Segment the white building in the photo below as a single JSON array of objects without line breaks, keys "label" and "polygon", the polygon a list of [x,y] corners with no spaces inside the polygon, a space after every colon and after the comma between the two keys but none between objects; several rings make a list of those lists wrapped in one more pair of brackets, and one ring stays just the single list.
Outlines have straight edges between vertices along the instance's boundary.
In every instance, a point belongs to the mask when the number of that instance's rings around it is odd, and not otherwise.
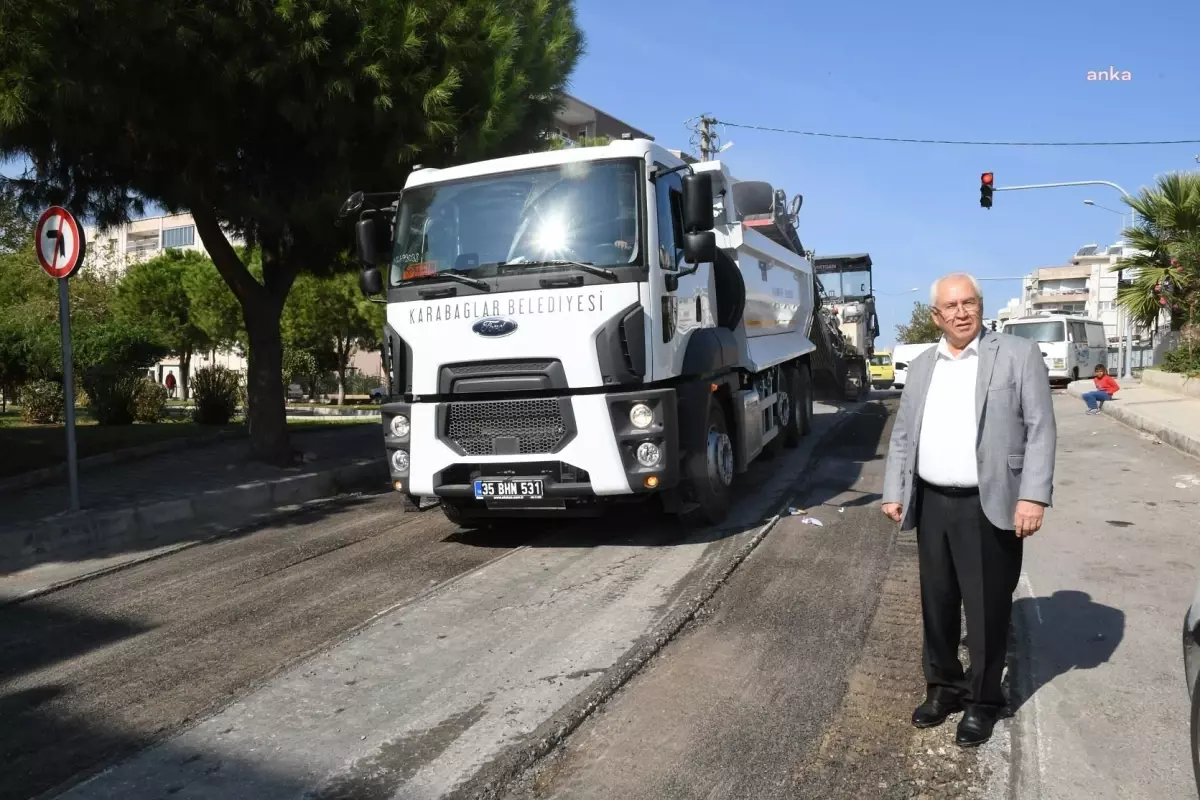
[{"label": "white building", "polygon": [[[122,275],[130,264],[149,260],[169,249],[194,250],[207,255],[207,251],[197,232],[194,220],[188,213],[147,217],[119,226],[103,230],[93,226],[86,228],[87,246],[84,269],[114,271]],[[226,236],[235,247],[243,246],[244,241],[227,231]]]},{"label": "white building", "polygon": [[1021,298],[1011,298],[1008,302],[1006,306],[998,311],[996,317],[997,321],[1002,324],[1008,320],[1024,315]]},{"label": "white building", "polygon": [[[1013,309],[1017,316],[1046,312],[1074,314],[1103,321],[1109,342],[1115,342],[1125,335],[1124,318],[1117,304],[1118,283],[1120,276],[1111,270],[1121,259],[1136,253],[1122,241],[1106,247],[1091,243],[1079,249],[1066,265],[1041,268],[1033,271],[1025,279],[1022,298]],[[1149,332],[1136,325],[1133,332],[1134,339],[1148,337]]]}]

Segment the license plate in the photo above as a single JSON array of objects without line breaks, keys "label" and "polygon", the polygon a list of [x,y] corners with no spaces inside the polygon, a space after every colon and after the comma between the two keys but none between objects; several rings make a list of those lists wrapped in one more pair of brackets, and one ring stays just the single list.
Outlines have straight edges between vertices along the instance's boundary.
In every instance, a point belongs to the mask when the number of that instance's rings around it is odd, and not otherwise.
[{"label": "license plate", "polygon": [[474,491],[476,499],[489,500],[519,500],[542,499],[544,488],[542,480],[510,480],[484,479],[474,481]]}]

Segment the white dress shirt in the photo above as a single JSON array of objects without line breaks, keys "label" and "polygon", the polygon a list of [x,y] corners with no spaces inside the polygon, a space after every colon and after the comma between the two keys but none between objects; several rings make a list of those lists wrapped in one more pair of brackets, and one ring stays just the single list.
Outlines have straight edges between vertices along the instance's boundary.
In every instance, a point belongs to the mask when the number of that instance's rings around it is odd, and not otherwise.
[{"label": "white dress shirt", "polygon": [[978,430],[975,408],[980,336],[972,341],[957,357],[952,355],[944,336],[937,348],[934,367],[926,399],[918,447],[918,472],[921,479],[936,486],[962,488],[977,487],[979,483],[976,445]]}]

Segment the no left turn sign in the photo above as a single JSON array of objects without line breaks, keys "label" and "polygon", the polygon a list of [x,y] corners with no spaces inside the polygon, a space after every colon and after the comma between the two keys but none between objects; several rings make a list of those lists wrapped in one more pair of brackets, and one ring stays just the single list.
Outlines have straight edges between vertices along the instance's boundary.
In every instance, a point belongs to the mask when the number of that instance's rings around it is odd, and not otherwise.
[{"label": "no left turn sign", "polygon": [[40,218],[35,231],[37,257],[44,271],[53,278],[61,279],[66,278],[76,271],[82,262],[85,246],[85,237],[82,229],[72,215],[65,209],[55,206],[46,210]]}]

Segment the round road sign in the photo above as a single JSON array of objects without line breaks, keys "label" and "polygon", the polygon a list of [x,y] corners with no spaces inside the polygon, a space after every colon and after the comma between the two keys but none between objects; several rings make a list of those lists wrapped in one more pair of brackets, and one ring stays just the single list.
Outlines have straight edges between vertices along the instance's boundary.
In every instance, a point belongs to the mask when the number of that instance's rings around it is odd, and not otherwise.
[{"label": "round road sign", "polygon": [[72,215],[65,209],[55,206],[46,210],[39,220],[35,232],[36,247],[38,260],[46,273],[52,277],[60,279],[70,276],[80,265],[84,256],[85,237],[82,229]]}]

